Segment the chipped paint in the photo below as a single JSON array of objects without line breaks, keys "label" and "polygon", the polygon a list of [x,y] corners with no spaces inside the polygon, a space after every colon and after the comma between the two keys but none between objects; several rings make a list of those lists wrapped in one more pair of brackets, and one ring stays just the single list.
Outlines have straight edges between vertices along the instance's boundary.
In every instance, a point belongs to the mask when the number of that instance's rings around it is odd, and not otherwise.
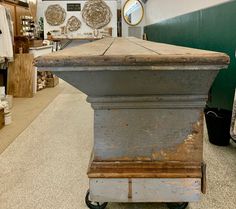
[{"label": "chipped paint", "polygon": [[[152,160],[177,161],[202,161],[203,153],[202,155],[203,143],[203,113],[201,113],[198,122],[195,123],[192,128],[191,132],[192,133],[187,136],[187,138],[183,140],[183,143],[169,149],[162,150],[158,152],[153,152],[152,155]],[[190,153],[195,153],[193,154]]]}]

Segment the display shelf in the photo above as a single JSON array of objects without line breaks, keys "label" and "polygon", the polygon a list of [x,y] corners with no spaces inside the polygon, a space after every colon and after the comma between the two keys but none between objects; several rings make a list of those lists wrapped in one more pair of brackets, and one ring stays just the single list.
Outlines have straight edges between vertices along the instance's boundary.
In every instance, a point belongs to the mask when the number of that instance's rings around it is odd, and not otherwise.
[{"label": "display shelf", "polygon": [[34,37],[35,25],[34,21],[32,16],[20,16],[21,22],[21,30],[20,30],[22,35],[25,36]]}]

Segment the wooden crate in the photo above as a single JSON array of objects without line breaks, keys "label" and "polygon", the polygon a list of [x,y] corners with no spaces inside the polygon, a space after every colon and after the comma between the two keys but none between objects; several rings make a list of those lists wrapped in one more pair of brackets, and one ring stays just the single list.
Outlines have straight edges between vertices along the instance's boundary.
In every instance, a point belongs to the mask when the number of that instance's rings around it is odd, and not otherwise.
[{"label": "wooden crate", "polygon": [[4,109],[0,109],[0,129],[4,127]]},{"label": "wooden crate", "polygon": [[54,75],[54,77],[52,78],[46,78],[46,87],[56,87],[54,86],[58,85],[59,81],[59,78],[58,77]]}]

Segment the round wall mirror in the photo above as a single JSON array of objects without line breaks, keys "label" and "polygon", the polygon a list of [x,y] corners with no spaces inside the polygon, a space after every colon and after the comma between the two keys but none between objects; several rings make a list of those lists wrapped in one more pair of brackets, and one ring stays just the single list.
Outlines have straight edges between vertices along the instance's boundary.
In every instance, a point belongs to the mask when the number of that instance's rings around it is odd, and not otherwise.
[{"label": "round wall mirror", "polygon": [[142,21],[144,13],[144,9],[142,3],[138,0],[127,0],[123,8],[123,16],[127,24],[133,26],[137,25]]}]

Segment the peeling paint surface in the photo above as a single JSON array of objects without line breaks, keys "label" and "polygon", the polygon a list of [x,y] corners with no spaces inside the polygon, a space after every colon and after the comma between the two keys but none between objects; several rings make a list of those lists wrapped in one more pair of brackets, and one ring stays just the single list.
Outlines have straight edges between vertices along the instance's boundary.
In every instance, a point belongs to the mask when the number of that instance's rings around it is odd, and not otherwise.
[{"label": "peeling paint surface", "polygon": [[194,109],[175,109],[171,110],[163,109],[122,109],[118,110],[95,110],[95,135],[94,158],[95,161],[131,161],[135,160],[146,161],[160,161],[164,160],[173,161],[198,161],[202,159],[202,131],[203,127],[202,122],[202,114],[200,110]]},{"label": "peeling paint surface", "polygon": [[160,159],[162,159],[166,161],[173,161],[177,160],[182,161],[186,160],[186,154],[188,157],[188,161],[192,161],[195,162],[199,161],[200,163],[203,159],[202,158],[203,140],[202,142],[203,136],[203,114],[201,114],[199,121],[198,121],[193,125],[192,129],[192,133],[188,135],[186,139],[183,140],[183,143],[180,144],[175,147],[170,148],[165,150],[163,149],[159,152],[153,153],[153,160]]}]

